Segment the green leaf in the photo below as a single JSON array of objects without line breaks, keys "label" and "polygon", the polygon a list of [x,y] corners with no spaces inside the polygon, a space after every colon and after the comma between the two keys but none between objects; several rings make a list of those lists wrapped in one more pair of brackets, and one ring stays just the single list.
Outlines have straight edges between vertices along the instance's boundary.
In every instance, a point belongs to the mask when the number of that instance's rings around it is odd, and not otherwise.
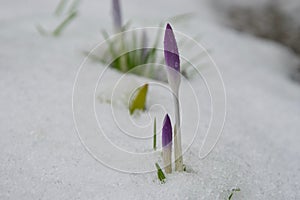
[{"label": "green leaf", "polygon": [[56,16],[60,16],[62,13],[66,5],[67,1],[68,0],[61,0],[57,6],[55,10],[55,14]]},{"label": "green leaf", "polygon": [[233,196],[233,195],[235,192],[239,192],[240,190],[240,188],[236,188],[232,189],[230,194],[228,198],[228,200],[231,200]]},{"label": "green leaf", "polygon": [[69,10],[68,11],[69,14],[72,13],[77,10],[78,7],[80,3],[80,0],[74,0],[70,6]]},{"label": "green leaf", "polygon": [[131,115],[133,114],[136,109],[143,110],[145,110],[146,99],[148,90],[148,84],[144,84],[146,85],[141,86],[135,93],[133,98],[130,103],[129,110]]},{"label": "green leaf", "polygon": [[154,118],[154,128],[153,133],[154,131],[153,140],[153,149],[156,150],[156,118]]},{"label": "green leaf", "polygon": [[165,180],[166,178],[163,172],[158,163],[155,163],[155,165],[157,169],[157,173],[158,179],[162,182],[160,183],[165,183]]},{"label": "green leaf", "polygon": [[77,12],[74,12],[70,14],[66,19],[61,22],[53,32],[53,34],[52,32],[53,36],[59,36],[63,30],[64,29],[65,29],[68,24],[77,16]]}]

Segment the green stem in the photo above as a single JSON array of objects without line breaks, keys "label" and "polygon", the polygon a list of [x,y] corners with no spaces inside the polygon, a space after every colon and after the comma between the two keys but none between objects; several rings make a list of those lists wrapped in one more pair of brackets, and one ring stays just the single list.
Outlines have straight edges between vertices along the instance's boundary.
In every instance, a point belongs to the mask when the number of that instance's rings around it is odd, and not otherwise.
[{"label": "green stem", "polygon": [[156,117],[154,120],[154,129],[153,142],[153,149],[156,150]]}]

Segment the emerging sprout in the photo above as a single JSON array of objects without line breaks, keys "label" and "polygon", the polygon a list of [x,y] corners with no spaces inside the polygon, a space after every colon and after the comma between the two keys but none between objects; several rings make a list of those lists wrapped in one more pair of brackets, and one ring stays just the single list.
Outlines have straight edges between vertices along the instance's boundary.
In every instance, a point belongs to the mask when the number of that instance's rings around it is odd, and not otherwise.
[{"label": "emerging sprout", "polygon": [[166,178],[163,172],[158,163],[155,163],[156,169],[157,169],[157,173],[158,179],[162,182],[160,183],[165,183],[165,180]]},{"label": "emerging sprout", "polygon": [[168,115],[169,114],[167,114],[164,119],[162,131],[162,148],[163,160],[165,168],[165,172],[167,173],[171,173],[172,171],[171,161],[172,153],[172,127],[170,119]]}]

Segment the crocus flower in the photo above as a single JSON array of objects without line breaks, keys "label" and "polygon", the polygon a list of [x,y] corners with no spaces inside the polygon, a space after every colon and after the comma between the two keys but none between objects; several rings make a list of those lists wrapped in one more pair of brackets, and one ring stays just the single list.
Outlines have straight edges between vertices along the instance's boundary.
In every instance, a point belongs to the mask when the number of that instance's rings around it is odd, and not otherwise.
[{"label": "crocus flower", "polygon": [[120,32],[122,28],[122,18],[120,5],[119,0],[112,0],[112,4],[113,10],[112,9],[113,19],[114,25],[116,32]]},{"label": "crocus flower", "polygon": [[174,33],[170,25],[171,24],[167,24],[165,31],[164,42],[164,51],[165,61],[167,66],[167,70],[168,82],[172,90],[173,94],[175,113],[175,122],[176,120],[174,131],[174,144],[175,166],[175,170],[178,171],[183,171],[183,161],[182,154],[181,139],[180,118],[179,95],[179,88],[181,80],[180,71],[180,62],[178,49]]},{"label": "crocus flower", "polygon": [[168,115],[169,114],[167,114],[164,119],[162,133],[162,147],[166,147],[167,145],[172,143],[172,128],[170,119]]},{"label": "crocus flower", "polygon": [[170,24],[167,24],[165,31],[164,40],[164,53],[166,65],[168,66],[167,71],[168,81],[174,93],[178,94],[178,91],[180,83],[180,61],[178,49],[174,33]]},{"label": "crocus flower", "polygon": [[175,37],[172,28],[169,23],[168,23],[166,27],[164,39],[164,52],[166,64],[170,67],[179,72],[180,70],[180,62],[178,49]]},{"label": "crocus flower", "polygon": [[172,127],[170,119],[168,115],[169,114],[167,114],[164,119],[162,131],[162,147],[163,159],[165,171],[167,173],[171,173],[172,171],[171,161],[172,153]]}]

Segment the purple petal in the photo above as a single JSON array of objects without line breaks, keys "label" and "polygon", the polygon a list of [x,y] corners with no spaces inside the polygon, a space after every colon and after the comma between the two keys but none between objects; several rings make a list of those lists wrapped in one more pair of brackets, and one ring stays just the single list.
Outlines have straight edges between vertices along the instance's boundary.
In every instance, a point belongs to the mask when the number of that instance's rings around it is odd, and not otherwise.
[{"label": "purple petal", "polygon": [[170,119],[168,115],[169,114],[167,114],[164,119],[162,133],[162,147],[164,147],[171,143],[172,143],[172,127]]},{"label": "purple petal", "polygon": [[178,49],[174,33],[170,24],[167,24],[165,31],[164,42],[164,51],[165,61],[167,66],[170,67],[179,72],[180,70],[180,62]]},{"label": "purple petal", "polygon": [[122,19],[120,5],[119,0],[112,0],[113,12],[113,19],[114,25],[117,30],[121,30],[122,26]]}]

